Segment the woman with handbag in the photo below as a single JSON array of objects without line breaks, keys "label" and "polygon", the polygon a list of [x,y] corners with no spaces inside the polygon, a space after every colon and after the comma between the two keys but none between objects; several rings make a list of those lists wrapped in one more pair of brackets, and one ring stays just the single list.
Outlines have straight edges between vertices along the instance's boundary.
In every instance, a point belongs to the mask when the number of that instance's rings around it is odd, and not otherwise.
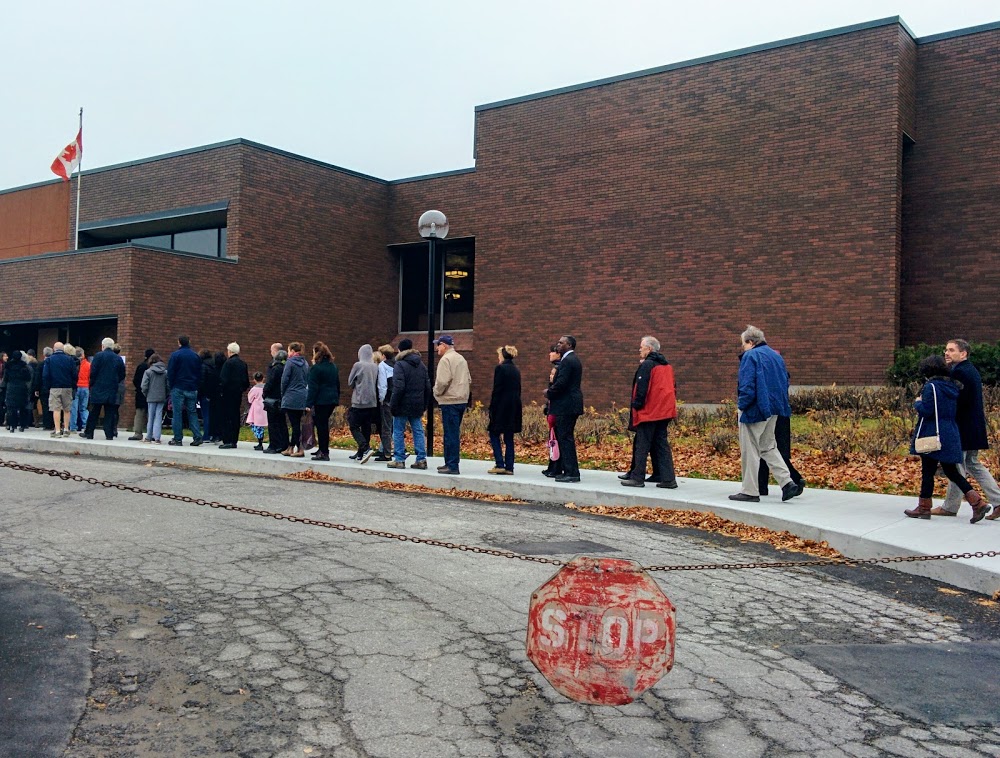
[{"label": "woman with handbag", "polygon": [[486,473],[498,475],[512,475],[515,461],[513,434],[522,432],[521,374],[514,362],[518,350],[512,344],[497,348],[498,364],[495,369],[492,393],[489,408],[488,434],[494,455],[495,466]]},{"label": "woman with handbag", "polygon": [[[549,453],[549,465],[541,474],[551,479],[564,474],[564,468],[560,459],[560,455],[555,433],[555,416],[549,412],[548,400],[542,411],[546,418],[549,432],[549,436],[547,448]],[[549,348],[548,356],[551,366],[548,381],[548,387],[551,388],[561,357],[557,345],[553,344]]]},{"label": "woman with handbag", "polygon": [[914,405],[920,419],[912,441],[910,453],[921,457],[921,484],[917,509],[904,510],[905,516],[930,520],[935,475],[939,464],[948,478],[959,487],[973,510],[972,524],[981,521],[990,507],[964,476],[959,473],[957,466],[963,459],[960,437],[956,419],[957,401],[961,384],[951,378],[949,369],[942,355],[932,355],[923,359],[919,365],[920,374],[926,379],[920,398]]}]

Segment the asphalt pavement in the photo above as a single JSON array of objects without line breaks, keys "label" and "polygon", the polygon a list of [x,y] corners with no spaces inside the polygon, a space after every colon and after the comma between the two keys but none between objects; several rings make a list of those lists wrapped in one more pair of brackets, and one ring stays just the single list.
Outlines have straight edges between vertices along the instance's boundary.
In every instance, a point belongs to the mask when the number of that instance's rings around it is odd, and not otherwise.
[{"label": "asphalt pavement", "polygon": [[[64,727],[65,755],[73,758],[220,755],[337,758],[357,756],[818,756],[826,758],[890,755],[999,756],[1000,728],[994,723],[1000,614],[982,596],[879,567],[653,573],[677,609],[677,652],[673,670],[628,706],[585,706],[560,696],[526,658],[527,607],[532,593],[551,577],[556,567],[323,528],[0,468],[0,573],[31,605],[40,588],[59,594],[89,626],[55,626],[62,641],[76,634],[89,655],[90,684],[65,690],[81,717]],[[233,459],[211,456],[201,470],[83,455],[18,452],[17,461],[149,489],[454,543],[522,550],[566,560],[579,550],[651,564],[738,563],[788,557],[770,548],[702,532],[589,516],[553,502],[521,505],[227,473]],[[42,666],[61,653],[49,646],[41,651]],[[47,626],[21,603],[20,618]],[[41,755],[0,745],[0,755]]]},{"label": "asphalt pavement", "polygon": [[[349,459],[350,451],[331,450],[331,462],[317,462],[255,452],[249,443],[241,443],[236,450],[220,450],[217,445],[190,446],[190,436],[181,448],[166,445],[167,433],[161,446],[126,440],[126,432],[113,442],[100,439],[84,440],[76,436],[54,439],[40,429],[21,433],[0,433],[0,452],[10,458],[18,450],[94,456],[114,460],[151,461],[197,466],[227,471],[278,476],[310,469],[349,481],[372,483],[382,481],[405,482],[440,488],[454,487],[489,494],[508,495],[534,502],[573,502],[579,505],[639,505],[710,512],[727,519],[790,533],[802,538],[826,542],[852,559],[987,552],[996,550],[1000,544],[1000,520],[969,524],[970,508],[964,504],[958,517],[921,520],[904,517],[903,510],[914,507],[916,498],[807,488],[803,495],[783,504],[777,486],[758,503],[731,502],[727,496],[739,491],[739,483],[680,478],[677,490],[660,489],[650,485],[640,489],[622,487],[614,472],[583,470],[580,484],[560,484],[541,476],[542,467],[517,463],[514,476],[488,476],[492,461],[462,460],[460,477],[438,474],[435,470],[444,459],[429,458],[427,471],[387,469],[385,464],[371,461],[363,465]],[[892,568],[990,596],[1000,591],[1000,557],[969,558],[895,563]]]}]

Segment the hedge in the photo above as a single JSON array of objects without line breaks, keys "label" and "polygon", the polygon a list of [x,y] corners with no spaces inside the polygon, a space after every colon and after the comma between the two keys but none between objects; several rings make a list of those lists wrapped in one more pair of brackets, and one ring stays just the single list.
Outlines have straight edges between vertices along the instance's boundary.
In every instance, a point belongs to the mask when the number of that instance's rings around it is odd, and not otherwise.
[{"label": "hedge", "polygon": [[[897,348],[894,352],[894,361],[887,371],[887,378],[890,384],[904,387],[915,382],[923,382],[918,372],[919,361],[929,355],[936,354],[943,355],[945,345],[927,345],[922,343],[915,346]],[[1000,343],[972,343],[969,358],[979,371],[985,385],[992,386],[1000,385]]]}]

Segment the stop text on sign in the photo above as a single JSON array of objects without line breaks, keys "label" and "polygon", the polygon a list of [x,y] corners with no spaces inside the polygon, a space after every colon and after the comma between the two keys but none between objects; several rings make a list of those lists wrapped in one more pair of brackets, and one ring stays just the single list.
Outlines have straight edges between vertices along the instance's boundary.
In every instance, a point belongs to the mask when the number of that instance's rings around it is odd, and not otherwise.
[{"label": "stop text on sign", "polygon": [[540,645],[553,649],[574,649],[610,660],[620,660],[631,654],[643,655],[642,646],[657,644],[662,648],[666,643],[666,623],[659,611],[615,608],[604,610],[552,602],[543,607],[540,615],[543,634],[538,640]]}]

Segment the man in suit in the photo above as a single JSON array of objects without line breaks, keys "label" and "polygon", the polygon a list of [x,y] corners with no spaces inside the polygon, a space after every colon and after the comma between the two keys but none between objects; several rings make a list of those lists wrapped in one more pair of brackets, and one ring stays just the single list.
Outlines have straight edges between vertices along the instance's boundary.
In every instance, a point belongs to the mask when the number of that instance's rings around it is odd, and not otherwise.
[{"label": "man in suit", "polygon": [[557,341],[557,348],[561,356],[552,384],[546,392],[549,403],[549,412],[556,417],[555,431],[560,453],[560,459],[563,465],[563,474],[553,478],[558,482],[580,482],[578,461],[575,446],[574,430],[578,417],[583,414],[582,375],[582,365],[575,352],[576,342],[574,336],[564,335]]},{"label": "man in suit", "polygon": [[[994,520],[1000,515],[1000,489],[991,473],[979,460],[979,452],[989,448],[982,393],[982,381],[978,369],[969,361],[970,345],[966,340],[954,339],[946,344],[944,355],[946,363],[950,366],[952,378],[961,383],[957,404],[956,419],[959,429],[964,462],[959,465],[959,473],[976,480],[982,489],[987,501],[995,506],[987,519]],[[962,492],[955,483],[950,482],[943,505],[930,510],[933,516],[956,516],[962,500]]]}]

